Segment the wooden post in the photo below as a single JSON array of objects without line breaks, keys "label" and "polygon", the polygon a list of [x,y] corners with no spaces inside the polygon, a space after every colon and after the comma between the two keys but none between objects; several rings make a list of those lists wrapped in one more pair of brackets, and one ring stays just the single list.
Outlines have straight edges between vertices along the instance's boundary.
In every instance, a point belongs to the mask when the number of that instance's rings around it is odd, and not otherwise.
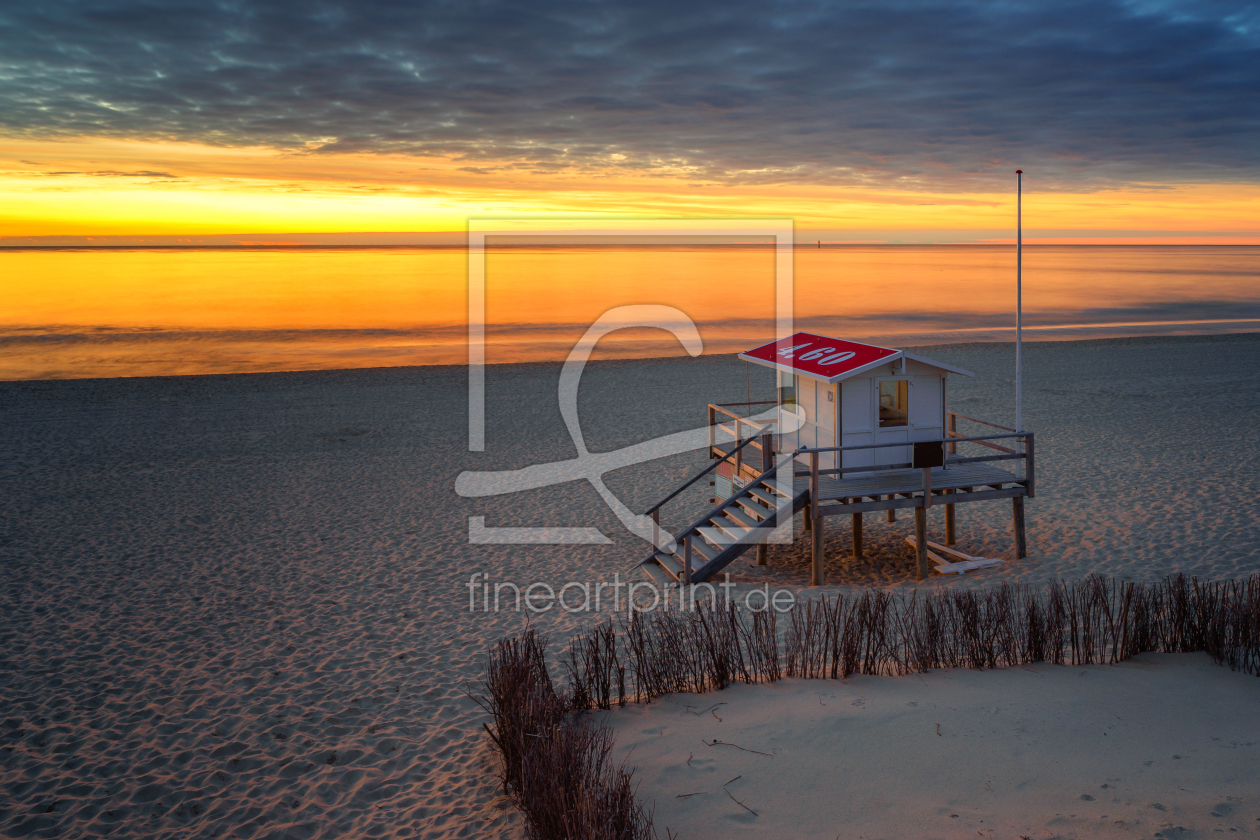
[{"label": "wooden post", "polygon": [[1017,558],[1026,558],[1027,552],[1024,512],[1024,498],[1021,496],[1012,498],[1014,533]]},{"label": "wooden post", "polygon": [[931,468],[925,466],[922,470],[923,508],[932,506],[931,472]]},{"label": "wooden post", "polygon": [[807,502],[805,506],[803,520],[804,526],[804,530],[808,532],[812,531],[812,504]]},{"label": "wooden post", "polygon": [[[953,412],[949,412],[948,419],[948,437],[955,437],[957,432],[957,417]],[[952,442],[949,446],[949,454],[957,454],[957,444]]]},{"label": "wooden post", "polygon": [[859,512],[852,514],[853,557],[856,561],[864,558],[863,545],[863,514]]},{"label": "wooden post", "polygon": [[711,403],[708,408],[708,430],[709,458],[713,457],[713,450],[716,440],[716,431],[715,427],[716,421],[716,410]]},{"label": "wooden post", "polygon": [[[949,502],[945,507],[946,530],[945,545],[954,545],[956,541],[956,535],[955,504]],[[952,495],[955,491],[950,489],[949,493]]]},{"label": "wooden post", "polygon": [[[887,521],[891,523],[896,521],[896,510],[890,508],[887,512]],[[887,498],[888,501],[892,501],[895,497],[890,494]]]},{"label": "wooden post", "polygon": [[926,509],[922,507],[914,507],[914,514],[916,545],[916,580],[921,581],[928,576],[927,537]]},{"label": "wooden post", "polygon": [[1034,444],[1034,436],[1030,433],[1025,440],[1026,476],[1027,482],[1028,498],[1035,498],[1035,492]]},{"label": "wooden post", "polygon": [[659,508],[652,512],[653,524],[653,538],[652,543],[655,550],[659,550],[659,534],[660,530],[659,525]]},{"label": "wooden post", "polygon": [[691,584],[691,576],[692,562],[691,558],[692,552],[692,543],[693,535],[689,535],[684,538],[683,584],[686,586]]},{"label": "wooden post", "polygon": [[819,500],[819,457],[816,451],[810,453],[810,488],[812,527],[812,561],[811,586],[818,586],[824,583],[823,556],[824,533],[823,520],[819,513],[820,509]]},{"label": "wooden post", "polygon": [[[771,433],[764,433],[761,440],[762,456],[762,472],[765,473],[773,467],[774,463],[773,437]],[[756,565],[765,566],[768,562],[768,545],[763,541],[770,536],[766,533],[756,548]],[[774,527],[779,525],[777,516],[775,516]],[[773,476],[773,480],[777,480],[777,476]]]}]

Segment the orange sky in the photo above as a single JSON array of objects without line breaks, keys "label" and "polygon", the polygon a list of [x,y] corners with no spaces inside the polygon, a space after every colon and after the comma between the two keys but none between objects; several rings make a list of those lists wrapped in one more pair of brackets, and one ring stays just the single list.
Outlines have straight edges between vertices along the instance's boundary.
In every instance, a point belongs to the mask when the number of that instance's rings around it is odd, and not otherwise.
[{"label": "orange sky", "polygon": [[[935,229],[990,230],[1012,227],[1014,176],[1011,193],[936,192],[801,184],[739,186],[695,183],[679,177],[542,173],[503,168],[479,175],[456,161],[397,155],[283,153],[264,147],[218,147],[185,143],[85,138],[72,140],[0,140],[0,236],[110,235],[462,230],[470,218],[558,215],[620,217],[765,217],[794,219],[798,230]],[[1228,184],[1166,185],[1150,184],[1093,192],[1039,192],[1035,172],[1026,174],[1025,230],[1074,230],[1081,241],[1260,242],[1260,186]],[[1175,236],[1093,238],[1088,231],[1177,231]],[[1053,241],[1077,241],[1078,237],[1059,235]]]}]

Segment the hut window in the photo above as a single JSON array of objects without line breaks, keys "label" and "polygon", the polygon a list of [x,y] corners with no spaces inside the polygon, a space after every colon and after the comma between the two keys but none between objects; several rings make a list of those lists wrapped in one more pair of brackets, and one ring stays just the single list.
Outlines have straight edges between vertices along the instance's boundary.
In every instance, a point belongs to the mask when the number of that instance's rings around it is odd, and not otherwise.
[{"label": "hut window", "polygon": [[785,408],[790,408],[794,411],[798,403],[797,376],[780,370],[779,375],[779,402]]},{"label": "hut window", "polygon": [[908,426],[908,380],[894,380],[879,382],[879,424],[880,428]]}]

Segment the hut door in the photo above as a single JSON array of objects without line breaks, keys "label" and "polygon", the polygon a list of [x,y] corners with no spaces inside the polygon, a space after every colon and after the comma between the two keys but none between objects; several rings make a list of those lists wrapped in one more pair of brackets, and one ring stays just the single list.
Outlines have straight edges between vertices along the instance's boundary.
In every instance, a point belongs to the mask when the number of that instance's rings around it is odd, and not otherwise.
[{"label": "hut door", "polygon": [[[874,382],[875,394],[875,444],[911,442],[910,405],[912,391],[908,377],[896,377],[876,378]],[[912,459],[910,445],[874,449],[874,464],[881,465],[909,463]]]}]

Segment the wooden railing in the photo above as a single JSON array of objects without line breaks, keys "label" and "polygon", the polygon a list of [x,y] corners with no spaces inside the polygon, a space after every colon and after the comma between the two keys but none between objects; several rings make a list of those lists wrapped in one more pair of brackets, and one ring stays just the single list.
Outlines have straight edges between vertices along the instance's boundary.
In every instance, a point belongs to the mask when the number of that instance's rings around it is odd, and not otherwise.
[{"label": "wooden railing", "polygon": [[734,459],[733,463],[738,468],[741,450],[750,444],[763,451],[762,461],[764,465],[768,464],[773,456],[773,446],[770,434],[766,434],[761,441],[754,443],[758,439],[750,437],[746,439],[733,450],[722,458],[718,458],[645,512],[645,515],[650,515],[653,520],[653,546],[659,549],[659,520],[660,510],[667,504],[699,480],[718,468],[721,463]]},{"label": "wooden railing", "polygon": [[[957,412],[947,411],[948,424],[947,437],[952,438],[961,438],[965,436],[957,432],[957,421],[960,419],[1016,434],[1017,430],[994,423],[963,415]],[[980,441],[976,441],[979,445],[998,450],[1010,454],[1014,454],[1015,450]],[[949,454],[956,454],[957,447],[956,442],[949,445]]]},{"label": "wooden railing", "polygon": [[[760,439],[766,437],[767,431],[776,425],[775,421],[757,422],[736,414],[728,409],[735,406],[746,406],[750,408],[754,405],[778,404],[775,400],[743,403],[708,404],[708,422],[709,448],[711,453],[717,442],[717,433],[719,429],[733,437],[737,452],[747,440],[758,439],[752,446],[756,449],[764,449]],[[739,475],[742,468],[742,461],[735,460],[735,475]],[[730,418],[730,422],[719,422],[718,413]],[[745,437],[744,430],[746,426],[750,433]]]},{"label": "wooden railing", "polygon": [[[1025,462],[1026,476],[1019,481],[1027,481],[1029,496],[1033,496],[1034,468],[1034,434],[1030,432],[1011,432],[1003,434],[975,436],[958,436],[920,441],[865,444],[837,447],[803,447],[795,451],[796,455],[806,455],[810,457],[811,467],[809,471],[795,471],[795,477],[813,476],[813,474],[842,476],[846,473],[858,473],[915,468],[914,463],[899,463],[879,465],[865,465],[825,469],[818,469],[816,465],[819,454],[834,452],[839,453],[863,450],[913,446],[917,443],[940,443],[944,446],[955,447],[960,443],[973,443],[999,450],[1002,454],[973,457],[947,457],[943,460],[946,466],[958,464],[1015,460]],[[988,442],[1012,439],[1024,446],[1024,452]]]}]

